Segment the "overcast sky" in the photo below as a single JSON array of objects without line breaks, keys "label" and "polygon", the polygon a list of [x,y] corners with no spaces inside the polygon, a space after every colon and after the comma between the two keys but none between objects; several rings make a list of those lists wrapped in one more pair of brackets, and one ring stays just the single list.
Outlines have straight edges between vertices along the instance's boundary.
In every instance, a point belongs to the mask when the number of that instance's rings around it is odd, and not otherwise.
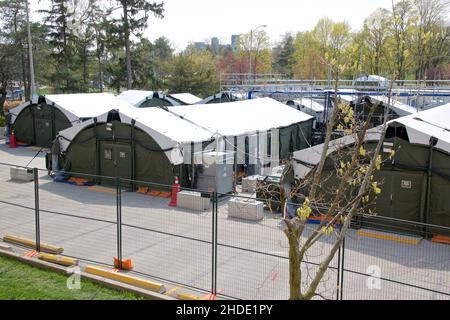
[{"label": "overcast sky", "polygon": [[[232,34],[246,33],[260,25],[267,24],[266,31],[270,37],[272,43],[276,43],[284,33],[301,31],[311,29],[321,17],[328,16],[336,21],[348,21],[353,29],[359,29],[362,25],[365,18],[377,8],[382,7],[390,9],[392,5],[390,0],[263,0],[164,0],[165,14],[164,19],[157,19],[152,16],[149,20],[149,27],[145,32],[145,36],[152,40],[164,35],[170,40],[176,49],[181,50],[190,42],[204,41],[217,36],[222,44],[229,44]],[[30,0],[33,11],[46,5],[47,0]],[[38,15],[34,12],[33,19],[39,19]]]}]

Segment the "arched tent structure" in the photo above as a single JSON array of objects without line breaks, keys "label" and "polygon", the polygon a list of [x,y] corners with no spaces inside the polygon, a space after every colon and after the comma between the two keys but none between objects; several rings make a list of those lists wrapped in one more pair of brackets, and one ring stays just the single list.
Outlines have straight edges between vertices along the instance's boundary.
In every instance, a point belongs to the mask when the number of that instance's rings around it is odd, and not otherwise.
[{"label": "arched tent structure", "polygon": [[180,104],[185,105],[191,105],[201,103],[199,102],[203,100],[202,99],[190,93],[179,93],[175,94],[170,94],[170,97],[180,102]]},{"label": "arched tent structure", "polygon": [[161,107],[176,106],[184,104],[178,100],[171,97],[160,92],[155,91],[135,90],[129,90],[123,92],[116,97],[138,108]]},{"label": "arched tent structure", "polygon": [[10,125],[16,136],[18,141],[31,145],[43,147],[50,147],[58,132],[74,125],[103,113],[113,108],[120,109],[132,108],[132,106],[118,99],[114,95],[107,93],[90,93],[88,94],[62,94],[41,96],[35,101],[28,101],[10,110],[11,119]]},{"label": "arched tent structure", "polygon": [[416,108],[403,103],[399,101],[398,100],[395,96],[391,97],[390,102],[388,97],[386,96],[369,96],[370,100],[371,98],[372,103],[381,103],[385,105],[388,105],[388,101],[392,111],[399,117],[401,117],[416,113],[420,111],[422,111]]},{"label": "arched tent structure", "polygon": [[315,118],[314,124],[313,125],[315,129],[318,129],[318,123],[324,123],[324,115],[325,107],[321,104],[312,99],[304,98],[303,99],[291,100],[287,101],[286,103],[287,105],[312,116]]},{"label": "arched tent structure", "polygon": [[[169,111],[212,132],[216,132],[225,137],[229,137],[228,141],[232,143],[233,138],[245,137],[250,140],[254,137],[261,133],[266,133],[270,151],[276,148],[279,152],[279,159],[287,159],[293,151],[302,149],[310,145],[311,141],[313,117],[305,113],[292,108],[271,98],[261,98],[239,101],[204,105],[186,106],[180,106],[176,108],[169,109]],[[278,138],[272,139],[271,133],[272,129],[277,129]],[[250,141],[246,147],[249,148]]]},{"label": "arched tent structure", "polygon": [[386,190],[384,197],[388,197],[389,193],[394,195],[393,204],[380,202],[380,209],[392,215],[396,215],[397,205],[405,206],[409,212],[407,219],[450,227],[450,178],[450,104],[440,106],[391,121],[385,139],[385,145],[397,151],[389,174],[385,174],[384,190]]},{"label": "arched tent structure", "polygon": [[141,109],[133,108],[124,112],[112,110],[97,117],[60,132],[55,142],[53,150],[59,157],[58,165],[53,164],[53,170],[97,175],[144,181],[169,185],[173,183],[175,174],[180,177],[182,185],[189,186],[188,177],[189,171],[183,165],[190,155],[185,154],[185,149],[190,149],[192,143],[206,143],[213,140],[213,134],[160,108]]},{"label": "arched tent structure", "polygon": [[[449,227],[450,223],[450,194],[450,104],[441,106],[390,121],[383,143],[382,158],[386,159],[393,149],[395,154],[392,160],[385,162],[376,177],[378,181],[382,181],[382,191],[375,202],[373,210],[382,216]],[[294,153],[294,171],[297,179],[303,179],[315,168],[319,161],[323,145],[318,145],[311,148],[299,151]],[[331,156],[337,149],[341,149],[354,143],[353,137],[344,137],[333,142],[328,155],[323,176],[335,177],[335,163]],[[374,148],[380,137],[380,127],[369,130],[366,140],[366,149]],[[335,186],[337,179],[329,178],[323,184],[329,187]]]},{"label": "arched tent structure", "polygon": [[200,104],[211,104],[228,102],[239,101],[245,100],[246,97],[242,93],[230,91],[223,91],[208,97],[197,103]]},{"label": "arched tent structure", "polygon": [[352,85],[357,87],[361,87],[368,88],[368,87],[373,88],[377,88],[384,89],[388,88],[389,84],[389,80],[381,76],[377,75],[367,75],[358,78],[353,81]]},{"label": "arched tent structure", "polygon": [[237,152],[225,144],[226,139],[232,143],[240,139],[245,142],[241,152],[249,154],[258,133],[272,133],[271,129],[278,129],[275,137],[270,136],[270,147],[279,149],[281,159],[287,158],[290,152],[308,145],[313,118],[274,100],[268,98],[221,104],[182,106],[167,109],[159,108],[133,108],[122,111],[111,111],[60,132],[54,144],[53,152],[58,156],[58,162],[53,164],[54,170],[79,173],[118,177],[164,184],[172,184],[174,175],[179,176],[183,186],[195,186],[195,179],[196,170],[190,164],[197,164],[193,157],[197,152],[216,150],[223,153]]},{"label": "arched tent structure", "polygon": [[389,118],[390,120],[405,116],[407,116],[418,112],[415,108],[398,101],[398,97],[392,96],[390,100],[387,96],[383,95],[377,96],[379,95],[359,95],[357,99],[350,102],[349,104],[354,107],[356,113],[364,120],[366,119],[369,113],[372,104],[377,104],[377,108],[375,110],[371,120],[370,126],[375,127],[382,124],[384,117],[389,105],[389,111],[390,113]]}]

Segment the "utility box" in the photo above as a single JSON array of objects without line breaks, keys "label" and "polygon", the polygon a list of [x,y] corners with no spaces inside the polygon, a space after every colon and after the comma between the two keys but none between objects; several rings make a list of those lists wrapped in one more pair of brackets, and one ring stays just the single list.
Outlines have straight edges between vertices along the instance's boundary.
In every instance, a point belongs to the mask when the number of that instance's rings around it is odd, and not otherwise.
[{"label": "utility box", "polygon": [[26,182],[32,181],[34,180],[34,176],[33,169],[22,168],[18,167],[11,167],[10,170],[10,174],[11,180],[25,181]]},{"label": "utility box", "polygon": [[198,211],[204,211],[210,208],[210,197],[205,197],[199,192],[183,190],[177,193],[177,207],[187,209]]},{"label": "utility box", "polygon": [[258,221],[264,219],[264,206],[263,202],[251,199],[241,198],[232,198],[228,203],[228,217],[243,219],[247,220]]},{"label": "utility box", "polygon": [[215,191],[220,194],[226,194],[233,191],[234,153],[232,152],[221,152],[211,151],[209,152],[203,152],[195,153],[194,156],[195,172],[194,181],[196,189],[207,191]]}]

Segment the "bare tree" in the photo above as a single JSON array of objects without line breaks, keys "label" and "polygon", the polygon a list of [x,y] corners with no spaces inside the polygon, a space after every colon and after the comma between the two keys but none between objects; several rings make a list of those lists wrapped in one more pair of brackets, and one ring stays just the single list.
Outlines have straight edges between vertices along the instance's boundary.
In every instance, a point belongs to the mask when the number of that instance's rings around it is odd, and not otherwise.
[{"label": "bare tree", "polygon": [[[378,105],[372,103],[368,116],[364,121],[358,120],[350,106],[344,104],[340,104],[334,107],[338,110],[336,117],[337,125],[351,134],[353,141],[352,145],[344,148],[332,143],[329,145],[325,144],[322,151],[324,155],[330,146],[337,150],[341,150],[337,156],[336,173],[338,180],[338,185],[334,185],[334,190],[326,190],[323,185],[316,186],[314,198],[305,186],[312,186],[311,181],[319,177],[319,181],[327,178],[323,176],[322,168],[317,167],[293,189],[290,195],[291,198],[303,199],[303,203],[292,219],[287,218],[286,212],[287,204],[285,204],[285,231],[289,244],[289,260],[290,300],[303,300],[310,299],[319,294],[317,289],[337,251],[346,235],[352,220],[357,213],[365,213],[369,200],[381,192],[379,182],[374,179],[375,172],[380,169],[382,162],[380,152],[389,117],[389,109],[385,114],[383,124],[379,132],[380,138],[374,150],[366,150],[365,139],[371,118]],[[332,247],[325,255],[314,274],[302,275],[301,265],[305,260],[307,253],[320,239],[335,234]],[[321,223],[310,234],[303,238],[304,232],[307,227],[307,219],[312,215],[317,215],[322,218]],[[334,227],[337,222],[342,223],[342,227],[338,229]],[[306,288],[302,291],[302,285],[306,282]],[[321,193],[316,189],[322,189]]]},{"label": "bare tree", "polygon": [[[284,219],[285,227],[284,231],[289,244],[289,268],[290,300],[304,300],[311,299],[320,294],[317,290],[329,266],[346,235],[352,220],[359,213],[366,213],[370,200],[375,198],[381,191],[379,182],[374,179],[376,171],[380,169],[383,161],[380,152],[390,113],[391,93],[394,80],[390,84],[387,104],[382,125],[379,129],[379,139],[375,148],[371,150],[367,149],[366,137],[372,118],[379,105],[367,101],[368,114],[363,116],[356,113],[352,106],[339,101],[337,90],[338,81],[345,64],[343,51],[347,40],[345,26],[339,26],[330,40],[331,45],[326,56],[323,61],[328,64],[334,76],[334,105],[332,114],[327,123],[326,135],[318,165],[305,178],[300,180],[284,198],[289,199],[295,199],[301,204],[293,218],[289,218],[287,214],[288,202],[284,203]],[[312,247],[320,240],[331,235],[335,236],[332,245],[318,265],[317,271],[304,274],[301,267]],[[327,189],[322,182],[330,177],[324,176],[324,170],[325,162],[332,150],[336,157],[336,174],[337,182]],[[331,141],[332,132],[336,129],[343,131],[352,141],[340,146],[341,140]],[[305,233],[308,218],[312,215],[320,216],[322,222],[311,232]],[[334,228],[337,222],[341,223],[341,229]],[[394,68],[390,67],[393,79],[394,77]]]},{"label": "bare tree", "polygon": [[442,34],[440,30],[445,27],[443,22],[449,9],[450,1],[448,0],[413,0],[413,7],[415,11],[415,18],[414,18],[416,30],[415,35],[416,35],[415,50],[417,60],[416,71],[416,79],[420,80],[424,79],[426,70],[428,68],[435,57],[433,52],[435,47],[440,44],[439,38]]}]

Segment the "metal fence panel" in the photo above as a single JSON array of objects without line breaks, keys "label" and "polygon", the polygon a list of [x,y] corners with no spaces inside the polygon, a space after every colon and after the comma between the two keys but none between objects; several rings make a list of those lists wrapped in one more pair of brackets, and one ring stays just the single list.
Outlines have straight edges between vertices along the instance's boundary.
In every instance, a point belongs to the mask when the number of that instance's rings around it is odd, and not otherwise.
[{"label": "metal fence panel", "polygon": [[89,186],[90,182],[94,178],[90,176],[78,176],[76,180],[68,182],[55,182],[50,176],[46,175],[46,171],[40,171],[41,175],[39,179],[40,233],[42,242],[63,247],[65,255],[71,256],[94,262],[112,266],[114,262],[113,257],[117,256],[116,244],[117,234],[116,207],[116,197],[114,188],[102,186]]},{"label": "metal fence panel", "polygon": [[166,198],[171,187],[146,183],[144,189],[146,193],[122,192],[122,236],[123,258],[133,260],[135,271],[157,278],[182,285],[207,291],[211,291],[212,286],[213,214],[210,196],[209,198],[204,197],[209,204],[209,208],[202,210],[183,208],[169,206],[170,198]]},{"label": "metal fence panel", "polygon": [[[450,252],[448,245],[436,243],[412,233],[413,230],[417,230],[417,226],[408,222],[397,222],[396,226],[401,225],[404,234],[390,233],[386,229],[376,230],[388,222],[380,218],[372,218],[374,222],[370,229],[350,230],[345,243],[345,260],[343,266],[344,273],[343,294],[343,299],[387,299],[391,300],[400,299],[450,299]],[[433,233],[440,233],[438,229],[433,230],[429,229]]]},{"label": "metal fence panel", "polygon": [[[112,266],[114,256],[133,260],[135,273],[186,287],[219,294],[224,297],[243,299],[287,299],[289,295],[289,277],[288,242],[283,230],[281,215],[264,208],[255,215],[256,220],[242,219],[248,208],[242,207],[236,213],[235,200],[257,200],[237,195],[221,195],[205,192],[193,198],[188,197],[190,190],[183,194],[188,196],[177,207],[169,206],[171,186],[163,186],[146,182],[121,180],[119,192],[115,186],[116,178],[103,185],[92,185],[96,180],[107,181],[106,177],[85,176],[71,183],[54,182],[45,170],[38,170],[38,204],[35,200],[36,191],[34,182],[22,182],[11,179],[10,172],[14,165],[0,164],[0,237],[9,234],[35,240],[38,234],[41,242],[63,247],[65,255],[76,257],[83,260]],[[350,229],[343,246],[333,259],[318,287],[316,299],[450,299],[450,251],[448,245],[432,242],[431,237],[436,234],[449,235],[449,228],[445,228],[395,220],[396,233],[385,228],[393,224],[385,218],[374,217],[364,223],[364,229]],[[329,252],[336,239],[335,234],[322,238],[310,248],[301,266],[303,292],[308,287],[320,264]],[[302,237],[302,244],[318,226],[314,224],[308,224]],[[417,235],[418,230],[423,230],[422,238]],[[36,220],[37,204],[40,219]]]}]

